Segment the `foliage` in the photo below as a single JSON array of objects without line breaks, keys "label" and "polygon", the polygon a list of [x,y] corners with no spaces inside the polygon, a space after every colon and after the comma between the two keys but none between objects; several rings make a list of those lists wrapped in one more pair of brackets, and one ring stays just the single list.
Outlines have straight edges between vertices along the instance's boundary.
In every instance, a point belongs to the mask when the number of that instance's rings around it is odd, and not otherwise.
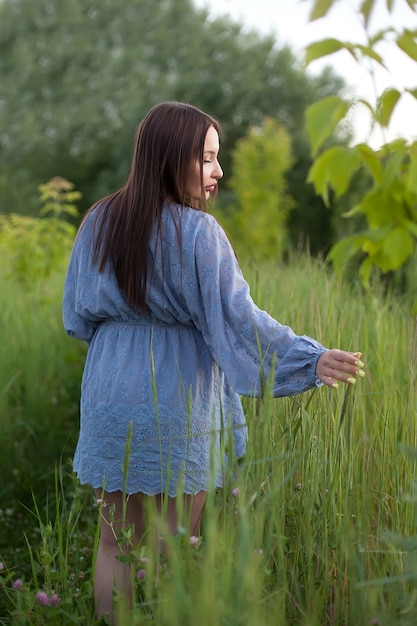
[{"label": "foliage", "polygon": [[[374,269],[378,269],[385,273],[400,269],[411,258],[416,248],[417,226],[417,143],[400,139],[385,143],[378,151],[363,143],[351,146],[323,147],[335,128],[355,103],[346,101],[336,96],[329,96],[310,106],[306,115],[306,125],[310,140],[314,162],[310,170],[308,179],[328,205],[331,191],[337,198],[346,193],[357,172],[362,169],[366,172],[370,184],[354,207],[346,213],[346,217],[362,215],[366,220],[367,228],[342,240],[332,247],[329,257],[340,272],[349,260],[360,252],[361,257],[360,276],[364,285],[368,286]],[[332,39],[327,39],[311,44],[306,51],[306,62],[346,49],[360,63],[365,59],[370,59],[377,64],[384,65],[384,60],[377,50],[378,45],[391,39],[395,33],[394,44],[412,60],[417,61],[417,32],[405,27],[402,31],[393,31],[392,25],[374,34],[370,33],[370,20],[372,15],[382,3],[377,0],[366,0],[360,4],[359,14],[362,19],[367,40],[366,45]],[[407,93],[417,98],[417,88],[405,89],[402,93],[396,88],[388,88],[377,97],[375,104],[363,99],[359,101],[370,112],[373,123],[379,125],[382,131],[389,127],[392,114],[400,99]],[[337,0],[316,0],[312,6],[311,19],[325,16]],[[416,0],[407,0],[408,7],[415,11],[417,7]],[[392,11],[393,3],[389,0],[385,3],[388,10]]]},{"label": "foliage", "polygon": [[226,225],[231,234],[240,256],[253,257],[257,259],[278,257],[287,250],[288,244],[287,222],[289,212],[293,203],[292,199],[287,195],[285,173],[293,163],[291,155],[291,139],[285,128],[272,119],[267,117],[261,127],[252,127],[244,138],[239,139],[232,153],[232,165],[233,175],[230,182],[230,187],[234,191],[237,202]]},{"label": "foliage", "polygon": [[[127,615],[120,603],[120,626],[154,624],[164,626],[228,624],[234,626],[258,624],[269,626],[377,624],[381,626],[413,626],[417,621],[415,542],[415,452],[417,437],[415,423],[416,323],[402,300],[375,284],[368,292],[346,284],[325,264],[299,254],[286,265],[268,262],[247,274],[256,302],[295,329],[344,348],[364,350],[367,375],[348,392],[323,388],[293,398],[273,399],[267,389],[262,401],[244,400],[249,430],[247,457],[225,469],[225,489],[209,495],[200,539],[190,541],[181,530],[169,543],[170,562],[160,562],[152,546],[153,532],[131,554],[137,601],[133,615]],[[83,345],[65,336],[60,325],[58,302],[40,311],[34,304],[34,297],[19,285],[2,282],[0,316],[4,335],[0,350],[0,373],[13,355],[13,365],[33,388],[31,393],[17,395],[0,417],[0,481],[5,481],[0,496],[0,625],[67,625],[99,626],[93,616],[91,576],[97,544],[96,526],[104,502],[98,504],[90,488],[80,487],[70,473],[71,465],[67,460],[74,448],[79,425],[75,415],[82,365]],[[18,428],[16,415],[32,429],[33,445],[29,447]],[[65,386],[67,394],[60,394],[52,412],[43,399]],[[58,301],[63,270],[54,282]],[[71,345],[78,356],[69,370]],[[20,497],[28,484],[35,497]],[[148,522],[151,529],[155,521],[149,510]],[[392,350],[394,332],[396,349]]]},{"label": "foliage", "polygon": [[[312,187],[305,182],[310,163],[303,117],[306,106],[324,94],[336,94],[344,85],[342,78],[327,70],[318,76],[309,77],[288,47],[281,47],[274,38],[247,31],[226,17],[209,20],[206,12],[195,8],[189,0],[85,0],[1,0],[0,8],[0,211],[37,215],[35,197],[38,184],[58,174],[73,182],[82,193],[81,212],[99,198],[123,185],[129,172],[133,140],[137,124],[151,106],[163,100],[183,100],[192,103],[217,116],[223,127],[221,161],[225,172],[224,189],[231,174],[231,153],[238,139],[244,136],[250,127],[261,125],[265,117],[271,117],[287,128],[293,139],[294,166],[288,173],[290,193],[298,204],[291,230],[294,239],[311,230],[310,213],[314,212],[320,226],[314,234],[314,248],[319,248],[328,235],[320,222],[328,219],[328,212]],[[219,205],[228,203],[224,192],[219,195]]]},{"label": "foliage", "polygon": [[[81,362],[80,350],[66,337],[62,327],[61,310],[64,265],[73,241],[75,228],[63,218],[77,216],[77,210],[74,204],[80,196],[71,183],[61,178],[55,178],[40,187],[40,218],[12,214],[1,217],[0,246],[2,265],[0,275],[0,303],[3,340],[0,345],[0,421],[4,439],[0,463],[0,499],[7,497],[12,507],[15,500],[25,501],[32,487],[32,481],[47,469],[39,467],[39,450],[44,463],[57,461],[54,455],[63,453],[65,444],[70,438],[70,424],[78,410],[76,398],[78,386],[74,381],[74,369],[77,373]],[[55,448],[59,441],[62,448],[60,453]]]},{"label": "foliage", "polygon": [[[94,611],[91,593],[92,555],[97,546],[94,524],[97,514],[91,501],[91,494],[73,481],[73,485],[61,466],[55,470],[55,485],[51,484],[51,503],[43,509],[35,498],[29,507],[38,532],[26,531],[26,541],[27,563],[21,565],[14,563],[10,566],[1,562],[0,575],[0,586],[3,598],[0,600],[0,624],[30,624],[34,626],[82,624],[92,624]],[[4,622],[1,618],[7,615],[11,619]]]},{"label": "foliage", "polygon": [[75,227],[64,218],[74,218],[78,217],[78,211],[74,203],[81,198],[80,192],[74,190],[74,185],[63,178],[56,177],[39,187],[41,207],[38,218],[14,214],[0,215],[0,248],[8,269],[7,278],[20,284],[28,289],[39,289],[47,277],[60,266],[72,244],[75,233]]}]

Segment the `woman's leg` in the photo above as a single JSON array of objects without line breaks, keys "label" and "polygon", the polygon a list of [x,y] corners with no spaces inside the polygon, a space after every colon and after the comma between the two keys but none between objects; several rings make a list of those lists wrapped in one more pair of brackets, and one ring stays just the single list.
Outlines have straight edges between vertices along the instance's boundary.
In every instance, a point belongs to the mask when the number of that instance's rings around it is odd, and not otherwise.
[{"label": "woman's leg", "polygon": [[[117,624],[113,604],[113,589],[117,591],[125,600],[128,606],[133,606],[132,572],[129,564],[121,562],[118,557],[123,554],[123,548],[118,542],[120,530],[125,529],[134,523],[133,545],[138,545],[142,538],[144,530],[144,502],[149,497],[139,493],[127,497],[120,492],[105,492],[97,488],[96,497],[104,501],[100,526],[100,538],[95,568],[94,583],[94,596],[97,619],[104,615],[109,615],[110,623]],[[166,501],[163,493],[154,497],[157,512],[169,534],[176,535],[179,524],[188,529],[190,536],[199,535],[206,494],[203,490],[192,496],[183,494],[183,506],[180,520],[178,519],[177,502],[176,498],[168,497]],[[165,550],[157,537],[157,551]],[[126,512],[123,520],[123,498],[126,498]],[[127,551],[132,546],[125,546]]]},{"label": "woman's leg", "polygon": [[172,535],[176,535],[179,525],[184,526],[188,531],[191,536],[200,534],[200,527],[206,496],[206,491],[201,491],[192,496],[184,493],[183,502],[182,519],[178,520],[177,499],[172,497],[166,498],[163,493],[155,496],[155,500],[157,511],[160,517],[165,521],[168,532]]},{"label": "woman's leg", "polygon": [[[97,488],[96,497],[104,501],[100,525],[100,538],[95,568],[94,581],[94,596],[97,619],[104,615],[108,615],[111,624],[116,624],[113,603],[113,589],[117,591],[125,600],[128,606],[133,606],[133,597],[131,569],[128,563],[121,562],[118,558],[123,552],[123,547],[117,541],[121,530],[134,524],[134,533],[131,541],[135,546],[140,542],[144,529],[143,494],[137,494],[126,497],[119,491],[109,493]],[[123,498],[126,498],[125,515],[123,520]],[[131,546],[125,546],[125,551],[128,552]]]}]

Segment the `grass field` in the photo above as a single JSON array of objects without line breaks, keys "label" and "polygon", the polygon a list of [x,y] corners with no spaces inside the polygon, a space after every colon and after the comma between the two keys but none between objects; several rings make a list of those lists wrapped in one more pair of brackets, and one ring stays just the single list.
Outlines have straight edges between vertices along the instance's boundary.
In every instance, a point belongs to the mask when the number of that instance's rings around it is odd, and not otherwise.
[{"label": "grass field", "polygon": [[[227,470],[224,490],[209,495],[201,537],[194,543],[180,533],[171,542],[169,563],[161,563],[154,555],[150,535],[133,553],[138,603],[132,616],[125,615],[120,606],[120,626],[154,623],[163,626],[294,626],[415,625],[417,621],[416,502],[415,498],[417,325],[408,300],[377,285],[366,294],[355,284],[342,283],[323,263],[302,256],[285,265],[246,269],[255,302],[300,334],[310,334],[327,346],[363,351],[367,376],[348,390],[322,388],[294,398],[274,399],[267,392],[263,400],[244,399],[250,436],[247,457]],[[59,271],[40,290],[26,291],[1,277],[0,410],[0,624],[94,625],[91,576],[97,542],[96,523],[101,511],[89,489],[78,486],[71,473],[71,459],[77,438],[79,386],[85,352],[83,345],[66,337],[61,325],[60,304],[63,274]]]}]

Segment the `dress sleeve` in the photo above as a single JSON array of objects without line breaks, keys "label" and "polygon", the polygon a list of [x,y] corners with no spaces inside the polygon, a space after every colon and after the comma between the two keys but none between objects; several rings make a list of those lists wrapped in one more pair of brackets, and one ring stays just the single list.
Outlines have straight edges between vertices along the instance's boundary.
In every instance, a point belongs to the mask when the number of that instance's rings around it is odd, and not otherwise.
[{"label": "dress sleeve", "polygon": [[262,389],[262,380],[271,378],[274,397],[294,395],[306,391],[322,384],[316,376],[316,366],[318,358],[326,349],[311,337],[296,335],[290,327],[281,324],[255,305],[250,295],[249,287],[241,272],[234,252],[224,232],[215,220],[206,215],[195,238],[195,256],[198,298],[192,309],[194,322],[201,332],[215,359],[223,371],[230,386],[241,395],[258,396]]},{"label": "dress sleeve", "polygon": [[63,322],[65,330],[69,336],[82,340],[90,344],[92,338],[99,323],[99,320],[95,320],[92,316],[87,315],[84,309],[81,305],[82,298],[82,294],[85,288],[86,274],[85,269],[81,272],[79,237],[77,235],[72,252],[65,280],[62,306]]}]

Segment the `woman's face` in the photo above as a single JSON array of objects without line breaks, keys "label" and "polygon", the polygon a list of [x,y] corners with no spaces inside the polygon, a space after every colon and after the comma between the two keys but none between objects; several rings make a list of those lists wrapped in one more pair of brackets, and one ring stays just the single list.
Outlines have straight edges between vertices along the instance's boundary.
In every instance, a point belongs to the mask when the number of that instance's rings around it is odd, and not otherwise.
[{"label": "woman's face", "polygon": [[219,137],[215,128],[211,125],[206,134],[204,146],[203,163],[201,164],[200,160],[196,161],[195,166],[192,170],[189,182],[187,188],[187,195],[190,199],[194,199],[200,201],[202,192],[201,188],[200,171],[202,167],[204,193],[206,202],[209,198],[211,193],[215,191],[217,185],[217,181],[223,176],[223,172],[218,161],[219,145]]}]

